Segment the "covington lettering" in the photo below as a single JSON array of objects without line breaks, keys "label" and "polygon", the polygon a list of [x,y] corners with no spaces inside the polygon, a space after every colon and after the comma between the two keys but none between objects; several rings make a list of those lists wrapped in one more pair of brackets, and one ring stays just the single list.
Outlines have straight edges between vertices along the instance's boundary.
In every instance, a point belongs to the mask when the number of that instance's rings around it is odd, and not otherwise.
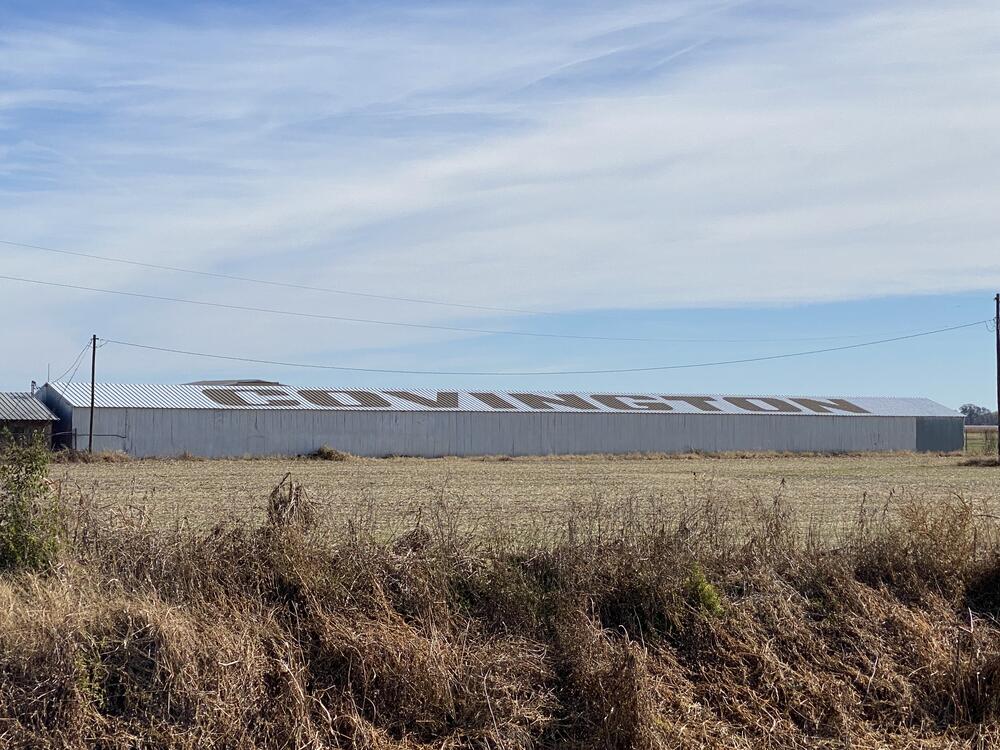
[{"label": "covington lettering", "polygon": [[529,412],[533,411],[731,413],[770,414],[871,414],[868,410],[846,399],[791,397],[666,395],[601,393],[595,394],[503,392],[474,392],[436,391],[432,397],[402,390],[378,391],[351,389],[294,389],[240,387],[236,388],[204,388],[201,393],[211,401],[224,407],[286,407],[367,410],[388,410],[418,407],[425,410],[458,410],[463,409]]}]

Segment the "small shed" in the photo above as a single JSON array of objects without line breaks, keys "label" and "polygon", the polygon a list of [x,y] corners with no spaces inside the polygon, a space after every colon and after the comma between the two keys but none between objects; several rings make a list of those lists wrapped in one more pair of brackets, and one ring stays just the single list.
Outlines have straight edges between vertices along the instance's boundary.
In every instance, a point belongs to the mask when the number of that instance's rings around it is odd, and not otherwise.
[{"label": "small shed", "polygon": [[29,393],[23,392],[0,392],[0,440],[4,439],[8,433],[16,440],[29,440],[39,434],[44,435],[47,444],[51,444],[52,425],[56,420],[55,415],[39,400]]}]

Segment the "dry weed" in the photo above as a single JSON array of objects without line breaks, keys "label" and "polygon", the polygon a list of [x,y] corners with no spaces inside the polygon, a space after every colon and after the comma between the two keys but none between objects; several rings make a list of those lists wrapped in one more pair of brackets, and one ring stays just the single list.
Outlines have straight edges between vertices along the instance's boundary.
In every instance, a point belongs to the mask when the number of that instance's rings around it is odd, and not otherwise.
[{"label": "dry weed", "polygon": [[311,494],[287,475],[270,494],[261,489],[261,523],[157,524],[143,510],[106,512],[84,504],[68,508],[68,546],[53,570],[13,572],[0,579],[0,746],[68,748],[544,748],[990,748],[1000,739],[1000,543],[995,515],[958,492],[942,503],[906,491],[859,505],[838,537],[816,540],[789,501],[787,485],[736,496],[709,480],[700,480],[674,502],[628,487],[596,488],[552,516],[549,533],[528,538],[494,521],[489,535],[467,530],[463,506],[443,484],[403,529],[387,530],[370,504],[339,529],[317,523]]}]

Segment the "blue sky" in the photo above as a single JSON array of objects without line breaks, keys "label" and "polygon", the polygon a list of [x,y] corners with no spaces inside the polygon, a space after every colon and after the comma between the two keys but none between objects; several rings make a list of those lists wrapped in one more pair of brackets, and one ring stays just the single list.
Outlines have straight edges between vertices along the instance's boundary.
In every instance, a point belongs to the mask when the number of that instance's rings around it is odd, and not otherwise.
[{"label": "blue sky", "polygon": [[[992,2],[667,2],[649,3],[384,3],[94,4],[5,2],[0,9],[0,239],[211,271],[367,292],[545,311],[556,315],[504,315],[257,286],[0,246],[0,274],[218,302],[429,324],[609,336],[748,340],[743,343],[627,343],[489,336],[268,316],[0,282],[1,388],[20,388],[66,369],[89,336],[258,358],[390,369],[533,371],[626,368],[749,357],[852,343],[990,318],[1000,275],[1000,139],[1000,9]],[[106,346],[99,352],[101,380],[168,382],[231,376],[267,377],[300,384],[468,386],[867,395],[926,395],[950,405],[994,401],[992,338],[985,325],[953,333],[840,353],[737,366],[618,375],[506,377],[367,375],[244,365]]]}]

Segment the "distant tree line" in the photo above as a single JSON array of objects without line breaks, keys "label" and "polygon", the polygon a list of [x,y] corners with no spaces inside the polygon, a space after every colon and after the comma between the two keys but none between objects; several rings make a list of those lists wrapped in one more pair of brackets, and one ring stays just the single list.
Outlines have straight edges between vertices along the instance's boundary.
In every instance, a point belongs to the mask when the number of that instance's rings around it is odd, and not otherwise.
[{"label": "distant tree line", "polygon": [[966,425],[998,425],[998,413],[988,408],[969,403],[961,406],[959,410],[966,418]]}]

